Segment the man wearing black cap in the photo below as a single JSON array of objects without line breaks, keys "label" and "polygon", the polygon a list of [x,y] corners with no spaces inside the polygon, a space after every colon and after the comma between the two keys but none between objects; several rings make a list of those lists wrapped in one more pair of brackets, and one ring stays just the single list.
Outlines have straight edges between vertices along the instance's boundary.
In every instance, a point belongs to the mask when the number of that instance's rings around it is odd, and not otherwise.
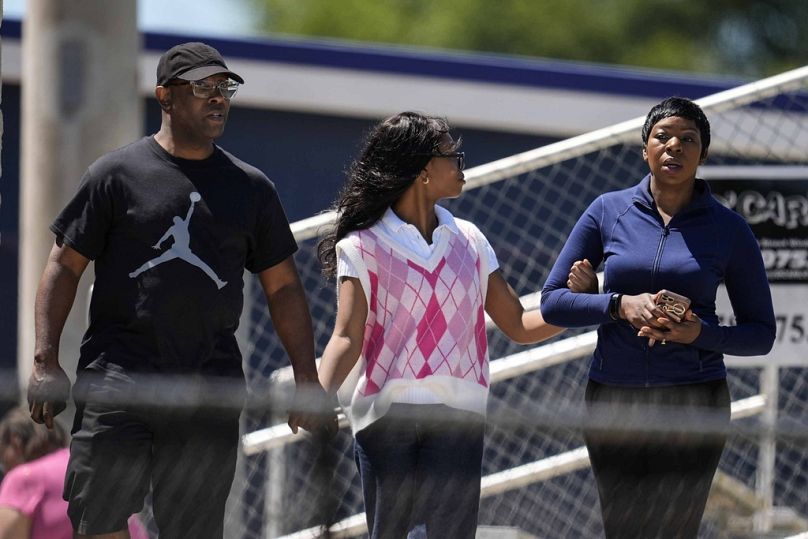
[{"label": "man wearing black cap", "polygon": [[[144,497],[152,487],[155,518],[162,538],[222,538],[224,506],[234,474],[243,379],[240,353],[234,336],[243,304],[243,269],[258,274],[277,332],[290,357],[298,385],[321,394],[315,367],[311,319],[292,255],[297,248],[275,188],[263,173],[213,144],[224,131],[231,101],[243,79],[229,70],[219,52],[204,43],[184,43],[169,50],[159,59],[155,95],[163,111],[160,131],[102,157],[87,169],[78,192],[51,225],[56,239],[38,289],[36,301],[36,352],[27,396],[33,420],[52,426],[54,416],[64,409],[71,385],[58,360],[59,338],[81,276],[91,260],[95,262],[95,282],[90,308],[90,324],[82,343],[74,395],[77,407],[65,492],[70,517],[78,536],[127,537],[126,518],[142,508]],[[293,411],[288,422],[293,431],[334,426],[336,420]]]}]

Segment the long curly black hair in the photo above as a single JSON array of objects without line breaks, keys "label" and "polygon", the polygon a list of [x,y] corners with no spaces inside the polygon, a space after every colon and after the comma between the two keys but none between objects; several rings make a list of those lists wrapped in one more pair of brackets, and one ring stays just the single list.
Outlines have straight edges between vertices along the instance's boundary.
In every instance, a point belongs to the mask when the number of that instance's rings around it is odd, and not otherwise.
[{"label": "long curly black hair", "polygon": [[[324,276],[331,278],[336,274],[336,257],[335,244],[352,231],[369,228],[381,218],[388,207],[392,206],[412,184],[434,155],[438,154],[442,136],[450,131],[448,123],[444,118],[427,116],[416,112],[403,112],[379,122],[370,132],[359,155],[348,170],[346,182],[331,209],[337,213],[336,223],[327,232],[318,244],[318,256],[322,264]],[[460,145],[458,140],[450,151],[454,151]]]}]

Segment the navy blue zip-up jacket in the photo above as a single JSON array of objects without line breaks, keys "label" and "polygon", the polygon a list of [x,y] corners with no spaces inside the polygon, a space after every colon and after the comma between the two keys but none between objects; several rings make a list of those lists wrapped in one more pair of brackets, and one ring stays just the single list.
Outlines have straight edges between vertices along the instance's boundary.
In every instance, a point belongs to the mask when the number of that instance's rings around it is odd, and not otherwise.
[{"label": "navy blue zip-up jacket", "polygon": [[[758,243],[743,218],[714,199],[706,182],[697,178],[692,201],[664,225],[650,191],[649,174],[636,187],[600,195],[580,217],[554,265],[542,291],[540,312],[548,323],[564,327],[581,327],[599,324],[597,345],[590,368],[590,378],[598,383],[626,386],[656,386],[704,382],[726,377],[723,354],[743,356],[763,355],[769,352],[774,342],[776,328],[770,291]],[[612,321],[607,310],[612,293],[633,295],[658,292],[661,288],[690,297],[692,309],[702,320],[702,330],[697,339],[689,345],[670,342],[649,347],[647,338],[637,337],[637,331],[626,320]],[[595,268],[604,261],[604,294],[573,293],[566,286],[569,270],[575,260],[588,259]],[[733,326],[719,325],[715,310],[717,286],[725,282],[737,324]]]}]

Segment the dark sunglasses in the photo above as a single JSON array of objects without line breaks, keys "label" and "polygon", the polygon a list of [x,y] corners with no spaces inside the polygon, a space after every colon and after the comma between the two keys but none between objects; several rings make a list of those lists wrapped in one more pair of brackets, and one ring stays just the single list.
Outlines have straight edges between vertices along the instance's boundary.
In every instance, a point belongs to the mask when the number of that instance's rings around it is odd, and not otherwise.
[{"label": "dark sunglasses", "polygon": [[457,166],[459,170],[464,170],[465,166],[465,156],[464,152],[453,152],[451,153],[441,153],[425,154],[432,157],[451,158],[456,158],[457,162]]}]

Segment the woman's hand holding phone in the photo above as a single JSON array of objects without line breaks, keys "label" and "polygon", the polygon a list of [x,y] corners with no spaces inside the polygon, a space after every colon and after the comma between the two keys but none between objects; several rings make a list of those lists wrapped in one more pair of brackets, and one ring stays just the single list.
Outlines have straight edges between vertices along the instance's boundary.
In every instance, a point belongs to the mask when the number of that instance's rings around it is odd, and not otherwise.
[{"label": "woman's hand holding phone", "polygon": [[688,344],[697,338],[701,330],[701,320],[692,312],[690,299],[680,294],[662,289],[653,297],[658,310],[665,315],[657,319],[657,324],[662,327],[641,326],[638,336],[649,338],[649,346],[653,346],[657,340],[661,340],[661,344],[666,344],[667,340]]}]

